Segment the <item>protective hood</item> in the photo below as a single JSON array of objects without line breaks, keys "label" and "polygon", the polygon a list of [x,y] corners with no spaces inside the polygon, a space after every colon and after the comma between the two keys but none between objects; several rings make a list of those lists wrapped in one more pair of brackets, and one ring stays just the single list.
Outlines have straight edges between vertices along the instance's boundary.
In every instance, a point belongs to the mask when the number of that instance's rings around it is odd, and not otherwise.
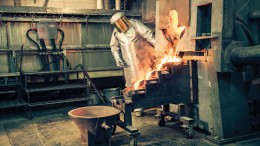
[{"label": "protective hood", "polygon": [[117,30],[121,33],[122,32],[126,32],[131,26],[131,24],[125,16],[123,12],[117,12],[113,14],[110,20],[111,24],[113,24]]}]

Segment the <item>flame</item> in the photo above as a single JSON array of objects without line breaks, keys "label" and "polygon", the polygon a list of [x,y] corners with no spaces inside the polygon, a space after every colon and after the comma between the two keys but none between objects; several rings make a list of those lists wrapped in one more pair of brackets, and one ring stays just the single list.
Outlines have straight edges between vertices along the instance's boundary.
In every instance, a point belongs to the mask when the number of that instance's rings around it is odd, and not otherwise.
[{"label": "flame", "polygon": [[156,70],[161,70],[163,66],[163,64],[167,63],[168,62],[181,62],[181,59],[176,57],[176,54],[173,53],[173,49],[171,49],[169,53],[170,54],[166,54],[163,59],[161,59],[160,63],[156,66]]},{"label": "flame", "polygon": [[[163,70],[163,66],[165,63],[174,62],[180,62],[182,61],[181,58],[177,58],[176,56],[178,49],[177,45],[176,48],[171,48],[169,52],[165,54],[163,58],[159,61],[154,69],[154,70],[147,72],[147,73],[144,79],[141,79],[135,82],[134,85],[134,90],[136,90],[143,87],[144,86],[139,84],[144,80],[149,80],[153,71],[158,71]],[[178,24],[178,15],[177,11],[173,10],[171,10],[169,14],[170,16],[170,29],[173,34],[175,34],[177,39],[180,39],[180,36],[183,31],[185,28],[185,26],[179,27]]]},{"label": "flame", "polygon": [[142,80],[139,80],[135,82],[134,85],[134,90],[138,90],[139,88],[139,86]]},{"label": "flame", "polygon": [[147,73],[145,79],[148,80],[149,80],[151,75],[153,72],[154,71],[151,71]]},{"label": "flame", "polygon": [[[170,49],[169,53],[168,54],[164,54],[166,55],[160,60],[160,64],[159,62],[155,69],[146,73],[145,80],[149,80],[151,78],[151,74],[155,71],[163,70],[162,69],[162,68],[165,63],[172,62],[180,62],[182,61],[181,58],[177,58],[176,55],[176,53],[174,53],[174,49]],[[134,84],[134,90],[138,90],[140,87],[140,83],[145,79],[141,79],[137,81]]]}]

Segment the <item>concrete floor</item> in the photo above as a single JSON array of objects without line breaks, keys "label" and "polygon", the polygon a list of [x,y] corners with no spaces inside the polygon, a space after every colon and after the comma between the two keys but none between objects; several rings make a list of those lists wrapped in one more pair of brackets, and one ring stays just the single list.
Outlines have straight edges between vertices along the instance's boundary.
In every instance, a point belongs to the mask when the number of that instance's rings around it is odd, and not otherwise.
[{"label": "concrete floor", "polygon": [[[34,120],[28,120],[24,118],[23,113],[1,113],[0,118],[0,146],[12,146],[10,145],[18,146],[22,145],[35,146],[74,146],[81,145],[80,138],[80,134],[78,129],[76,126],[68,116],[66,112],[73,108],[62,108],[58,110],[53,109],[42,111],[34,111]],[[181,128],[179,123],[177,122],[168,121],[165,127],[161,127],[157,126],[158,119],[155,118],[155,110],[147,110],[144,117],[137,117],[133,116],[133,125],[141,131],[141,135],[138,139],[138,145],[143,146],[174,146],[172,145],[181,146],[214,146],[216,145],[204,139],[208,136],[204,133],[199,131],[195,131],[195,136],[191,139],[186,139],[184,136],[184,130]],[[112,138],[112,146],[123,145],[128,145],[129,141],[129,138],[121,128],[117,128],[116,133]],[[256,142],[252,144],[260,146],[260,139],[256,139]],[[246,144],[236,143],[229,146],[240,145],[244,145]],[[246,145],[251,144],[247,142]]]}]

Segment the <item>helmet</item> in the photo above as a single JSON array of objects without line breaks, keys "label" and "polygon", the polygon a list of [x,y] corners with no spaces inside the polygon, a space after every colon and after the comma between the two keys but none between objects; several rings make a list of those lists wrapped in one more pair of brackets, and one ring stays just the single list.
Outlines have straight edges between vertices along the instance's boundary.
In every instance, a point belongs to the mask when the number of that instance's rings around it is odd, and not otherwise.
[{"label": "helmet", "polygon": [[110,20],[110,23],[114,25],[119,32],[124,32],[128,30],[131,26],[130,22],[128,20],[125,16],[123,12],[115,12],[112,16]]}]

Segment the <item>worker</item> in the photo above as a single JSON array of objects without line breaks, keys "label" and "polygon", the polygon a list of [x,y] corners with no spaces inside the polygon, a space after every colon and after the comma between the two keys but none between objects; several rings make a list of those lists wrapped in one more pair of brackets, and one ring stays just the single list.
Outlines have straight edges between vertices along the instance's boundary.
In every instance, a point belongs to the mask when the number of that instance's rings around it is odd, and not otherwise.
[{"label": "worker", "polygon": [[[113,24],[115,28],[112,34],[111,42],[110,43],[111,51],[115,60],[117,66],[123,68],[126,85],[125,83],[126,87],[123,92],[126,93],[134,89],[133,84],[137,81],[145,78],[146,73],[152,70],[152,69],[155,64],[155,58],[153,46],[155,45],[155,39],[151,30],[139,21],[135,19],[128,20],[125,16],[123,12],[117,12],[112,15],[110,20],[111,24]],[[135,109],[136,116],[141,116],[143,112],[143,109]]]}]

